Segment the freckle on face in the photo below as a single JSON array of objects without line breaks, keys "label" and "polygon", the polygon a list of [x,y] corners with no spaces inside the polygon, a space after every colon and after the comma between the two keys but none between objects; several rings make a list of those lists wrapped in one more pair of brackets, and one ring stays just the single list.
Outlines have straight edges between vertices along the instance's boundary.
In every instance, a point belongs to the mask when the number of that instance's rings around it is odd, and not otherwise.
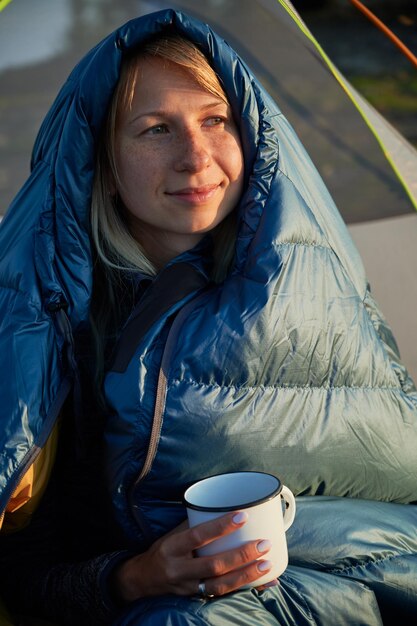
[{"label": "freckle on face", "polygon": [[127,210],[132,233],[148,254],[163,264],[169,258],[194,246],[204,234],[220,223],[235,207],[242,192],[243,176],[243,158],[239,135],[228,106],[217,97],[202,88],[188,71],[172,63],[153,58],[139,60],[138,65],[138,77],[131,108],[120,113],[116,131],[115,150],[116,164],[120,181],[118,192]]}]

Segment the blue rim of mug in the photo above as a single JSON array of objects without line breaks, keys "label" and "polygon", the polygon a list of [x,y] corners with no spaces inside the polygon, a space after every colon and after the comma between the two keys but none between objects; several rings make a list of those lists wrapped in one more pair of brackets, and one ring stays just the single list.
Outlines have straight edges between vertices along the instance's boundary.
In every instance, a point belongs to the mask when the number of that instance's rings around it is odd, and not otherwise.
[{"label": "blue rim of mug", "polygon": [[[230,512],[253,507],[269,501],[273,499],[282,492],[282,486],[283,486],[279,478],[272,474],[266,472],[245,470],[243,471],[225,472],[205,477],[192,484],[186,489],[183,497],[183,501],[186,507],[193,510],[208,512]],[[225,506],[203,506],[194,504],[188,501],[186,497],[187,491],[192,488],[195,484],[218,477],[236,474],[246,474],[244,473],[269,476],[277,481],[277,486],[267,495],[261,498],[245,503],[240,503],[229,507]]]}]

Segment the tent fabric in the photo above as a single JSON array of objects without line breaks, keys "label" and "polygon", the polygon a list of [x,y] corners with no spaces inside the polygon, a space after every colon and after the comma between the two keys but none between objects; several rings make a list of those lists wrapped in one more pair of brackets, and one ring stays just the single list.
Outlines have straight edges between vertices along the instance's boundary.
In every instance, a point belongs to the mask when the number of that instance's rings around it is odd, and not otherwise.
[{"label": "tent fabric", "polygon": [[381,116],[378,112],[347,80],[330,59],[289,1],[285,0],[278,0],[293,18],[307,38],[312,42],[340,84],[363,117],[379,143],[388,161],[398,176],[410,198],[413,205],[417,209],[417,150]]}]

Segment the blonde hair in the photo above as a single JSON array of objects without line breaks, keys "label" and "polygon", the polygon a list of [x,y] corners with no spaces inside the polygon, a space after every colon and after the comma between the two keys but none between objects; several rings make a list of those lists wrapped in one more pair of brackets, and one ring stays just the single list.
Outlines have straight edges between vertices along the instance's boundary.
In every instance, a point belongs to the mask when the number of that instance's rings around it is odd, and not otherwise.
[{"label": "blonde hair", "polygon": [[[151,276],[156,275],[157,269],[146,255],[144,250],[130,232],[123,207],[114,191],[118,187],[119,181],[115,156],[115,140],[118,117],[121,111],[131,106],[136,86],[138,73],[138,60],[151,57],[157,57],[187,69],[200,86],[227,103],[227,97],[215,72],[202,52],[190,41],[174,34],[168,34],[150,40],[124,60],[119,80],[113,95],[98,150],[92,194],[91,219],[92,236],[97,258],[93,295],[92,324],[97,352],[97,361],[103,365],[104,355],[103,348],[105,337],[109,335],[109,327],[115,333],[121,318],[120,294],[127,286],[126,273],[139,272]],[[211,233],[214,241],[212,281],[221,282],[228,273],[234,253],[236,226],[235,212],[231,212]]]}]

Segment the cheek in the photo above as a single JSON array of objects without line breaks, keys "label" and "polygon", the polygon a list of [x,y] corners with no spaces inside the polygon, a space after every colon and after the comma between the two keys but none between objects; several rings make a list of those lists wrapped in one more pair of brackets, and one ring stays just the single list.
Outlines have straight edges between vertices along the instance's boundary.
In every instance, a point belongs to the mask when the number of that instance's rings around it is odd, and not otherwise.
[{"label": "cheek", "polygon": [[126,190],[135,186],[139,183],[150,181],[152,174],[152,169],[150,165],[152,161],[151,157],[147,157],[128,147],[124,148],[121,148],[117,156],[116,164],[121,186]]},{"label": "cheek", "polygon": [[[240,142],[234,138],[230,138],[226,146],[222,146],[222,151],[224,168],[230,180],[239,184],[243,183],[244,166],[243,153],[241,147]],[[227,161],[225,158],[227,155]]]}]

